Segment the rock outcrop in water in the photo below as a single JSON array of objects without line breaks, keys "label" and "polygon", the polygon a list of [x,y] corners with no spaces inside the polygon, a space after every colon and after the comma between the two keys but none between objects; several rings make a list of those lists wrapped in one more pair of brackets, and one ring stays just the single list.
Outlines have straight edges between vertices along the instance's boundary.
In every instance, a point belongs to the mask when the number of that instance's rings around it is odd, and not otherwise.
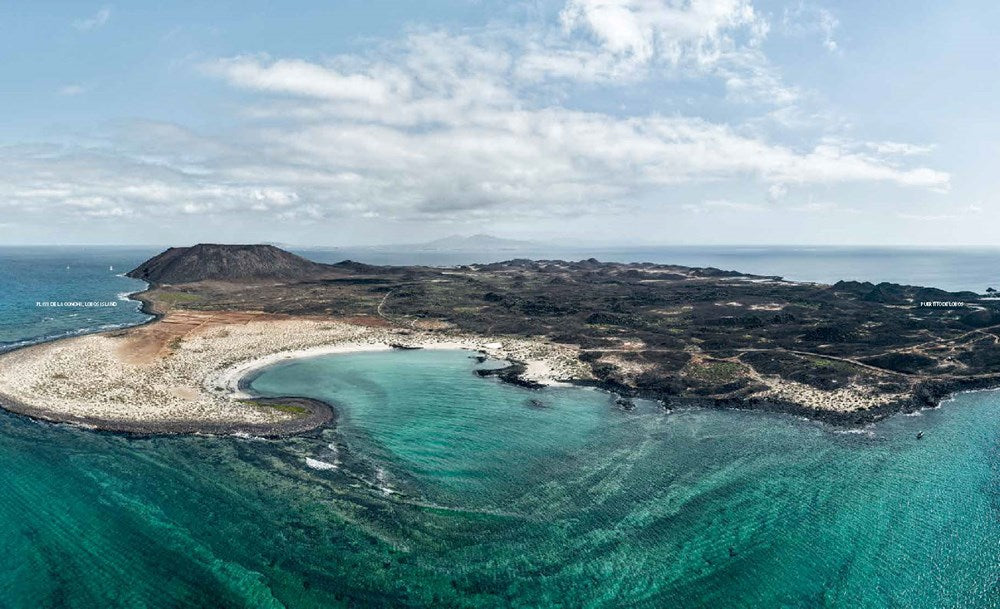
[{"label": "rock outcrop in water", "polygon": [[313,278],[333,271],[332,267],[311,261],[270,245],[237,245],[200,244],[190,247],[178,247],[170,248],[129,272],[127,276],[156,284],[172,284],[196,282],[206,280],[249,281],[261,279],[296,279]]}]

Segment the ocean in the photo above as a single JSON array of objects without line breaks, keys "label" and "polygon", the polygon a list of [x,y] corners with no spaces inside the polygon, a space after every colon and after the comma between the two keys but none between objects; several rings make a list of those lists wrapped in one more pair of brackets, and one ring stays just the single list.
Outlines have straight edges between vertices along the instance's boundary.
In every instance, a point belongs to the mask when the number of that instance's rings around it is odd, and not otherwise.
[{"label": "ocean", "polygon": [[[936,409],[890,419],[862,429],[841,430],[783,415],[683,408],[669,413],[646,401],[624,412],[604,393],[577,387],[531,391],[475,376],[476,362],[459,351],[401,351],[330,356],[275,365],[252,382],[264,394],[298,394],[326,399],[338,407],[337,426],[285,440],[197,436],[136,438],[44,423],[0,412],[0,548],[0,607],[722,607],[997,607],[1000,602],[1000,400],[996,391],[964,394]],[[154,252],[116,248],[2,248],[0,257],[0,339],[6,346],[145,320],[134,305],[117,299],[143,285],[118,275]],[[877,256],[846,252],[798,254],[796,249],[737,255],[733,249],[695,251],[686,247],[688,260],[660,251],[670,262],[731,268],[826,283],[836,278],[883,279],[979,291],[992,284],[997,252],[972,251],[906,252]],[[37,302],[77,303],[122,303],[102,307],[37,306]]]},{"label": "ocean", "polygon": [[988,287],[1000,288],[1000,248],[924,248],[785,246],[663,246],[656,247],[608,248],[559,248],[472,252],[399,251],[388,248],[309,248],[295,251],[321,262],[333,262],[349,259],[375,264],[451,266],[464,264],[492,262],[516,258],[579,260],[593,257],[605,262],[648,262],[699,267],[711,267],[764,275],[778,275],[790,280],[832,284],[839,280],[882,281],[939,288],[954,291],[968,290],[982,292]]},{"label": "ocean", "polygon": [[127,295],[145,289],[145,282],[123,277],[125,273],[157,252],[150,248],[74,247],[0,247],[0,352],[42,340],[133,325],[149,318],[139,311],[139,302],[128,300]]}]

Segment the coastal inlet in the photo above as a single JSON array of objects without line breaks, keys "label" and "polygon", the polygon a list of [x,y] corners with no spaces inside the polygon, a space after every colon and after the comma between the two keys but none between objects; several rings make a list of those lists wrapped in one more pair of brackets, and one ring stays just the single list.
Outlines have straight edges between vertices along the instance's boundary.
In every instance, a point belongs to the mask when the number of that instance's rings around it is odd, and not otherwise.
[{"label": "coastal inlet", "polygon": [[531,390],[477,376],[477,360],[464,350],[398,350],[322,356],[277,363],[255,376],[252,389],[263,394],[309,396],[336,405],[337,426],[274,441],[248,437],[160,436],[137,439],[0,415],[2,477],[0,583],[11,606],[45,606],[72,597],[71,606],[358,607],[502,607],[581,606],[619,608],[754,606],[913,607],[994,607],[1000,566],[995,549],[1000,529],[993,500],[1000,492],[996,451],[1000,441],[1000,403],[993,393],[968,394],[920,416],[899,416],[850,433],[786,416],[740,411],[685,409],[669,412],[643,399],[624,410],[607,393],[568,386]]},{"label": "coastal inlet", "polygon": [[[326,275],[156,285],[142,296],[159,322],[16,350],[0,357],[1,387],[34,417],[93,425],[150,425],[145,431],[226,431],[223,436],[108,434],[1,413],[0,528],[0,585],[10,606],[414,607],[663,606],[996,607],[997,593],[998,401],[994,393],[963,394],[941,406],[862,425],[832,426],[797,417],[745,411],[692,408],[689,404],[753,406],[749,401],[714,402],[719,390],[791,391],[799,408],[811,399],[835,413],[934,381],[991,369],[991,312],[910,308],[920,289],[880,285],[809,286],[711,271],[585,262],[507,263],[455,270],[385,269],[352,263],[319,270]],[[594,376],[600,385],[660,382],[660,389],[693,398],[663,403],[568,385],[532,389],[480,376],[483,355],[522,363],[521,384]],[[332,405],[337,418],[291,436],[287,426],[317,403]],[[802,305],[808,297],[856,324],[836,329]],[[895,352],[877,351],[900,319],[911,329],[892,335]],[[726,339],[764,342],[737,353],[726,350]],[[277,426],[274,439],[247,432],[254,423]],[[900,407],[887,400],[874,414],[884,417]],[[255,255],[245,248],[231,253],[245,262]],[[929,392],[924,403],[934,405],[943,394]],[[839,340],[858,353],[837,353]]]}]

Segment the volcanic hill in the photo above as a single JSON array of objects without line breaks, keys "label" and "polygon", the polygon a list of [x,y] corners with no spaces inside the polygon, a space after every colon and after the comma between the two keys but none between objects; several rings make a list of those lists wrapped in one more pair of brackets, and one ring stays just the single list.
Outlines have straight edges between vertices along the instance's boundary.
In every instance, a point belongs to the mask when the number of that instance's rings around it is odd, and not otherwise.
[{"label": "volcanic hill", "polygon": [[202,245],[168,250],[128,274],[155,284],[140,296],[152,311],[177,314],[182,311],[245,312],[351,320],[358,324],[418,331],[462,332],[485,337],[543,340],[575,349],[596,384],[626,396],[655,398],[670,407],[685,405],[750,408],[787,412],[837,423],[856,424],[928,406],[957,391],[1000,386],[1000,302],[983,299],[973,292],[950,292],[925,287],[845,281],[830,285],[796,282],[717,269],[658,264],[518,259],[445,268],[375,266],[347,261],[329,265],[312,262],[271,246]]},{"label": "volcanic hill", "polygon": [[211,280],[233,281],[237,282],[271,279],[296,280],[315,277],[331,272],[333,267],[311,261],[271,245],[239,245],[200,244],[190,247],[173,247],[150,259],[128,273],[127,276],[156,284],[177,284]]}]

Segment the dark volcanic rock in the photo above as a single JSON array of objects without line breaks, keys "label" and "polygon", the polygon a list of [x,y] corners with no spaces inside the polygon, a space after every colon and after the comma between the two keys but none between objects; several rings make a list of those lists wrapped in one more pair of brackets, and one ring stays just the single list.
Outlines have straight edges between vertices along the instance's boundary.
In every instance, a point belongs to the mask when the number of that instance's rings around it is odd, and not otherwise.
[{"label": "dark volcanic rock", "polygon": [[236,245],[201,244],[190,247],[171,248],[145,262],[126,275],[155,284],[186,283],[207,280],[240,281],[263,279],[292,279],[315,278],[318,274],[328,273],[334,270],[330,266],[317,263],[270,245]]},{"label": "dark volcanic rock", "polygon": [[[427,321],[444,322],[457,331],[487,336],[538,337],[583,349],[578,358],[589,366],[594,385],[626,398],[658,399],[676,405],[752,408],[794,413],[840,424],[862,424],[902,411],[926,406],[957,390],[1000,386],[1000,301],[982,300],[975,294],[888,283],[844,281],[831,285],[781,281],[727,271],[665,265],[522,259],[452,268],[374,266],[356,262],[319,265],[266,246],[201,246],[167,251],[130,274],[157,283],[197,282],[173,287],[160,285],[145,296],[163,309],[248,310],[282,314],[338,316],[373,325],[397,324],[401,328]],[[832,403],[839,388],[858,386],[893,398],[866,409],[841,412],[769,397],[764,375],[822,390]],[[539,385],[523,378],[524,366],[516,363],[503,369],[479,370],[477,374],[532,388]]]},{"label": "dark volcanic rock", "polygon": [[976,293],[968,291],[950,292],[940,289],[883,282],[876,285],[869,282],[847,281],[839,281],[830,288],[835,291],[846,292],[858,297],[865,301],[886,304],[902,305],[924,301],[975,301],[980,298]]}]

